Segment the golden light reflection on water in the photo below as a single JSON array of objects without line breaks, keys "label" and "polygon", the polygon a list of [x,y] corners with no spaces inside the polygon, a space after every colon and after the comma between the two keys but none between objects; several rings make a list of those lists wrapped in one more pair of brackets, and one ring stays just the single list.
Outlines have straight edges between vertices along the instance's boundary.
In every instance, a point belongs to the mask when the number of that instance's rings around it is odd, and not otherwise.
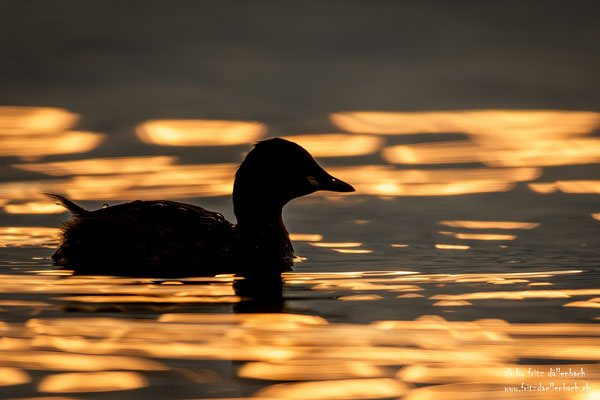
[{"label": "golden light reflection on water", "polygon": [[600,193],[600,180],[573,180],[571,181],[557,181],[556,184],[558,189],[566,193]]},{"label": "golden light reflection on water", "polygon": [[31,381],[31,377],[25,372],[21,369],[15,368],[0,367],[0,387],[3,386],[18,385],[27,383]]},{"label": "golden light reflection on water", "polygon": [[[600,374],[598,367],[587,360],[600,358],[600,327],[593,324],[571,323],[509,323],[502,320],[448,321],[438,316],[422,316],[414,320],[390,320],[367,323],[336,323],[314,315],[275,313],[271,314],[191,313],[168,312],[157,317],[139,318],[65,315],[61,318],[39,317],[20,322],[4,322],[2,317],[9,309],[33,304],[7,300],[0,304],[0,372],[6,369],[10,385],[29,382],[29,371],[45,372],[32,388],[33,393],[57,393],[132,390],[152,385],[157,374],[180,374],[182,362],[193,359],[196,366],[204,360],[237,360],[243,364],[234,370],[238,377],[264,382],[251,398],[365,399],[424,394],[415,384],[428,385],[427,390],[442,390],[449,384],[463,383],[467,396],[483,385],[482,393],[492,392],[497,385],[511,385],[519,380],[504,373],[507,369],[525,368],[548,369],[558,363],[560,367],[584,368],[587,374],[584,381],[597,386]],[[459,295],[433,294],[440,283],[459,285],[476,283],[486,286],[502,281],[515,283],[534,281],[546,282],[550,279],[582,272],[563,271],[463,274],[422,274],[411,271],[355,271],[344,273],[284,273],[285,283],[341,294],[330,301],[384,301],[387,293],[395,293],[394,302],[419,301],[444,310],[468,306],[481,299],[563,298],[600,295],[598,289],[578,289],[489,292],[493,297],[481,297],[478,292]],[[0,279],[0,292],[5,293],[56,293],[61,295],[35,305],[42,308],[65,304],[89,307],[99,303],[128,304],[128,295],[151,308],[160,297],[167,303],[177,297],[194,303],[195,296],[216,297],[232,292],[232,277],[155,280],[133,278],[20,275],[2,275]],[[525,359],[540,359],[540,365],[521,363]],[[189,379],[187,385],[202,385],[205,380]],[[582,383],[583,379],[567,378],[568,382]],[[595,304],[600,297],[586,300]]]},{"label": "golden light reflection on water", "polygon": [[[4,210],[10,213],[58,213],[58,208],[40,202],[39,193],[48,191],[62,193],[77,200],[122,200],[219,196],[231,194],[236,164],[178,165],[174,156],[148,156],[144,157],[122,157],[41,163],[29,163],[13,164],[14,168],[66,178],[55,180],[35,180],[0,184],[0,194],[11,202]],[[403,170],[387,165],[353,165],[331,168],[331,173],[341,179],[349,181],[357,188],[357,194],[383,196],[448,196],[473,193],[499,192],[511,190],[516,182],[536,180],[543,170],[528,165],[520,168],[471,168],[467,169]],[[252,122],[200,120],[154,120],[138,125],[137,134],[148,143],[164,145],[225,145],[251,143],[264,135],[265,125]],[[375,153],[383,144],[383,138],[371,135],[320,134],[289,137],[303,144],[316,156],[353,156]],[[395,157],[399,153],[405,162],[423,162],[408,149],[431,148],[437,144],[424,144],[384,148],[382,154],[390,162],[400,162]],[[35,139],[27,148],[31,156],[44,155],[43,148],[50,154],[75,150],[57,145],[50,146],[42,140]],[[441,157],[469,157],[480,154],[480,143],[466,142],[469,147],[465,152],[449,151],[445,146],[456,146],[455,142],[441,144]],[[497,118],[508,118],[506,112],[497,114],[464,114],[475,119],[474,125],[482,125],[486,115],[493,115]],[[78,146],[87,139],[77,133],[63,140],[70,146]],[[90,134],[88,150],[97,145],[98,135]],[[72,135],[64,132],[59,135]],[[54,135],[52,141],[59,137]]]},{"label": "golden light reflection on water", "polygon": [[375,294],[368,294],[366,295],[358,295],[342,296],[337,298],[338,300],[345,301],[370,301],[379,300],[383,299],[383,297]]},{"label": "golden light reflection on water", "polygon": [[563,305],[563,307],[571,307],[592,308],[600,308],[600,297],[596,297],[598,298],[593,298],[586,301],[579,301],[568,303]]},{"label": "golden light reflection on water", "polygon": [[334,248],[333,250],[340,253],[351,254],[363,254],[372,253],[372,250],[364,249],[343,249],[345,248],[340,249]]},{"label": "golden light reflection on water", "polygon": [[233,164],[197,164],[193,165],[167,165],[154,172],[129,173],[101,175],[80,175],[62,179],[0,183],[0,195],[15,201],[20,201],[40,198],[40,193],[49,192],[61,193],[74,200],[119,200],[173,198],[205,197],[226,195],[232,193],[233,177],[237,166]]},{"label": "golden light reflection on water", "polygon": [[434,303],[433,302],[433,306],[444,307],[445,307],[468,306],[473,304],[464,300],[442,300]]},{"label": "golden light reflection on water", "polygon": [[[378,196],[384,198],[399,196],[451,196],[475,193],[505,192],[513,189],[516,182],[532,181],[540,177],[544,166],[600,162],[600,139],[586,136],[600,125],[600,114],[591,112],[540,110],[468,110],[456,111],[391,113],[387,112],[345,112],[332,114],[331,119],[341,128],[352,133],[298,135],[288,137],[305,146],[317,157],[358,156],[380,152],[389,163],[425,164],[480,162],[486,164],[487,168],[402,169],[387,165],[352,165],[327,169],[335,176],[352,183],[357,189],[357,194]],[[64,178],[58,179],[0,183],[5,212],[15,214],[59,213],[60,208],[40,200],[39,193],[48,191],[62,193],[77,200],[126,200],[167,198],[178,199],[230,195],[236,164],[178,165],[176,156],[147,156],[13,164],[14,168]],[[0,107],[0,133],[4,138],[0,155],[15,155],[30,159],[46,155],[88,151],[97,146],[104,136],[95,133],[70,131],[80,117],[63,109],[26,107]],[[256,122],[209,120],[151,120],[137,125],[137,135],[146,143],[169,146],[203,146],[249,144],[265,136],[266,125]],[[467,133],[469,140],[398,145],[382,148],[385,138],[380,135],[418,133],[446,133]],[[600,193],[598,180],[564,180],[556,182],[533,182],[528,185],[535,192]],[[336,195],[329,192],[319,194],[331,197]]]},{"label": "golden light reflection on water", "polygon": [[442,164],[465,163],[482,163],[494,167],[534,167],[597,163],[600,162],[600,140],[594,139],[571,139],[565,142],[558,142],[527,144],[528,148],[520,149],[507,149],[489,148],[484,145],[468,141],[459,141],[392,146],[384,149],[382,155],[387,162],[398,164]]},{"label": "golden light reflection on water", "polygon": [[600,295],[600,289],[576,289],[572,290],[546,290],[524,291],[498,292],[484,292],[468,293],[456,295],[451,295],[439,294],[431,297],[431,299],[450,300],[463,300],[486,299],[501,299],[520,300],[528,298],[569,298],[573,296],[579,296]]},{"label": "golden light reflection on water", "polygon": [[500,241],[513,240],[517,237],[515,235],[497,234],[474,234],[460,233],[440,231],[439,233],[444,235],[451,236],[457,239],[472,240]]},{"label": "golden light reflection on water", "polygon": [[311,246],[320,247],[331,247],[331,248],[335,247],[339,248],[340,247],[346,248],[347,247],[358,247],[362,245],[362,243],[354,242],[345,242],[333,243],[319,242],[317,243],[311,243]]},{"label": "golden light reflection on water", "polygon": [[21,246],[52,246],[59,243],[60,229],[56,228],[40,227],[0,227],[0,247]]},{"label": "golden light reflection on water", "polygon": [[[152,157],[146,166],[144,158],[85,160],[81,162],[22,164],[19,168],[56,175],[73,173],[80,167],[89,174],[58,179],[0,183],[0,194],[15,204],[8,209],[27,211],[26,206],[19,206],[20,202],[39,203],[41,192],[53,192],[62,193],[76,200],[117,200],[204,197],[231,195],[234,175],[237,165],[233,164],[211,164],[171,165],[169,159]],[[357,194],[367,194],[385,196],[434,196],[503,191],[510,190],[517,181],[534,179],[540,172],[533,169],[511,169],[495,170],[491,169],[422,171],[418,170],[396,170],[392,168],[371,166],[331,167],[330,172],[339,179],[351,181],[357,189]],[[32,212],[42,212],[44,206],[37,207],[31,206]],[[121,173],[112,173],[121,167],[125,170]],[[320,194],[331,196],[330,192]]]},{"label": "golden light reflection on water", "polygon": [[135,357],[105,356],[45,351],[37,351],[33,353],[21,351],[13,351],[18,349],[11,349],[10,346],[2,346],[3,342],[0,341],[0,348],[2,351],[2,360],[0,360],[0,365],[4,367],[19,366],[23,368],[34,370],[71,371],[93,371],[116,370],[141,370],[145,371],[162,370],[168,370],[166,366],[156,361]]},{"label": "golden light reflection on water", "polygon": [[174,164],[179,158],[171,156],[148,156],[146,157],[124,157],[104,158],[54,162],[38,163],[17,164],[11,165],[19,169],[55,176],[78,175],[92,175],[123,174],[145,172],[155,172],[164,170],[168,166]]},{"label": "golden light reflection on water", "polygon": [[382,166],[369,165],[365,166],[332,167],[327,170],[340,179],[351,182],[357,189],[357,194],[367,194],[385,196],[435,196],[504,191],[511,190],[515,182],[533,180],[540,176],[542,170],[535,168],[515,168],[485,169],[481,168],[459,169],[420,170],[414,169],[402,170],[389,166]]},{"label": "golden light reflection on water", "polygon": [[79,115],[60,108],[35,107],[0,106],[0,130],[4,134],[9,134],[20,135],[24,133],[49,133],[66,130],[72,128],[79,120]]},{"label": "golden light reflection on water", "polygon": [[520,222],[502,221],[441,221],[437,224],[453,227],[465,228],[470,229],[533,229],[537,228],[541,224],[537,223]]},{"label": "golden light reflection on water", "polygon": [[74,131],[56,133],[50,136],[32,135],[27,135],[2,137],[2,147],[0,147],[0,156],[17,156],[23,158],[33,159],[48,155],[55,155],[87,152],[97,147],[104,138],[104,135],[90,132]]},{"label": "golden light reflection on water", "polygon": [[71,131],[79,119],[79,115],[60,108],[0,106],[0,140],[3,144],[0,148],[0,156],[16,156],[25,159],[35,159],[48,155],[55,155],[86,152],[96,148],[104,138],[103,134],[89,132]]},{"label": "golden light reflection on water", "polygon": [[[473,283],[477,282],[491,284],[503,284],[526,283],[534,279],[544,279],[557,276],[579,274],[580,270],[564,271],[525,272],[511,273],[452,274],[421,274],[409,271],[370,271],[347,273],[287,273],[283,274],[285,282],[291,284],[313,284],[312,289],[332,289],[351,288],[355,290],[362,290],[366,289],[398,291],[422,291],[423,289],[415,284],[460,283]],[[557,291],[559,297],[568,297],[572,295],[592,295],[596,293],[595,289],[582,289],[578,291]],[[446,297],[452,295],[440,295],[435,299],[459,300],[466,299],[458,295],[454,297]],[[508,292],[485,292],[492,296],[501,293],[500,297]],[[544,293],[548,291],[529,291],[532,295],[536,293]],[[521,296],[523,292],[513,292],[517,296]]]},{"label": "golden light reflection on water", "polygon": [[504,136],[508,142],[515,140],[528,142],[533,138],[566,137],[589,133],[600,125],[600,114],[595,112],[557,111],[553,110],[463,110],[457,111],[390,112],[368,112],[362,111],[333,113],[330,117],[333,123],[342,129],[355,133],[402,134],[427,133],[443,133],[462,132],[475,135],[488,135],[494,138]]},{"label": "golden light reflection on water", "polygon": [[238,375],[243,378],[247,378],[267,380],[284,381],[322,380],[327,379],[366,378],[386,376],[390,373],[385,371],[380,367],[369,363],[357,362],[343,362],[333,366],[327,363],[321,363],[316,359],[312,365],[299,359],[296,364],[291,363],[280,364],[261,362],[253,362],[245,364],[238,372]]},{"label": "golden light reflection on water", "polygon": [[144,376],[138,373],[122,371],[111,371],[109,372],[66,373],[50,375],[44,378],[38,385],[38,390],[43,393],[99,392],[122,390],[130,390],[145,387],[148,383]]},{"label": "golden light reflection on water", "polygon": [[66,212],[65,208],[61,206],[51,202],[43,202],[32,202],[12,204],[5,205],[3,208],[6,213],[11,214],[46,214],[61,213]]},{"label": "golden light reflection on water", "polygon": [[315,157],[328,157],[357,156],[371,154],[380,150],[384,143],[384,139],[376,136],[362,135],[332,134],[313,134],[309,135],[303,135],[287,136],[283,138],[297,143],[306,149]]},{"label": "golden light reflection on water", "polygon": [[388,162],[403,164],[440,164],[480,162],[493,167],[540,166],[548,166],[595,163],[600,162],[600,140],[586,136],[600,125],[600,114],[591,112],[556,111],[552,110],[468,110],[462,111],[419,112],[344,112],[331,115],[331,119],[339,127],[353,133],[394,134],[439,133],[465,133],[470,136],[470,140],[391,146],[384,149],[382,155]]},{"label": "golden light reflection on water", "polygon": [[600,180],[561,180],[561,181],[537,183],[529,183],[528,185],[534,192],[545,194],[557,192],[559,190],[565,193],[571,193],[584,194],[591,193],[595,194],[600,193]]},{"label": "golden light reflection on water", "polygon": [[167,296],[163,295],[159,297],[134,295],[120,296],[93,296],[89,295],[83,296],[69,296],[56,298],[57,300],[81,302],[94,303],[105,303],[109,302],[120,303],[142,303],[146,304],[157,303],[232,303],[240,302],[240,298],[237,296],[196,296],[188,295],[182,296],[178,293],[173,296]]},{"label": "golden light reflection on water", "polygon": [[[51,369],[87,371],[96,357],[100,361],[98,369],[120,364],[138,371],[161,371],[169,368],[169,359],[232,359],[249,362],[238,370],[238,376],[248,379],[284,381],[309,381],[304,384],[297,383],[272,385],[255,393],[255,397],[334,399],[343,398],[363,399],[394,396],[415,390],[412,383],[443,384],[451,382],[501,384],[521,383],[521,378],[507,376],[506,369],[527,368],[546,370],[559,360],[587,360],[596,356],[600,331],[596,325],[576,324],[512,324],[499,320],[486,320],[467,322],[449,322],[438,316],[422,317],[413,321],[383,321],[370,324],[343,324],[324,321],[299,323],[304,316],[280,314],[277,319],[282,323],[288,319],[294,323],[292,331],[289,324],[277,325],[271,314],[189,314],[180,318],[175,314],[168,314],[157,322],[122,318],[107,320],[96,318],[43,319],[27,325],[11,324],[4,331],[23,340],[21,352],[27,348],[30,356],[48,354],[48,348],[64,351],[48,362]],[[43,392],[91,392],[99,390],[124,390],[142,386],[130,382],[148,382],[140,372],[108,371],[49,375],[38,389]],[[585,380],[593,385],[598,381],[599,371],[596,365],[572,362],[569,367],[586,370]],[[31,368],[31,360],[12,356],[10,363],[25,369]],[[547,359],[542,365],[515,364],[521,358]],[[82,363],[72,364],[71,359],[82,357]],[[85,355],[78,352],[102,353],[102,355]],[[111,376],[112,383],[106,384],[106,376]],[[0,350],[5,355],[16,353]],[[164,359],[163,363],[148,358]]]},{"label": "golden light reflection on water", "polygon": [[[598,357],[598,327],[584,323],[517,324],[499,320],[461,321],[451,322],[432,316],[410,321],[382,321],[370,324],[334,323],[313,315],[196,313],[205,304],[220,312],[241,301],[232,290],[232,276],[174,281],[95,277],[70,277],[67,271],[39,271],[37,276],[1,275],[0,293],[13,296],[44,296],[44,301],[4,300],[0,304],[0,367],[0,383],[4,371],[36,375],[35,383],[46,382],[48,393],[64,391],[127,390],[152,384],[158,373],[179,373],[179,364],[189,360],[236,360],[246,364],[232,371],[245,379],[309,383],[318,385],[287,384],[269,387],[255,396],[291,398],[374,398],[405,388],[409,398],[483,398],[502,391],[507,380],[503,374],[494,379],[494,371],[523,365],[523,359],[539,359],[545,364],[556,362],[589,370],[590,385],[598,382],[589,357]],[[346,273],[291,273],[284,276],[288,288],[307,287],[310,292],[344,306],[360,307],[362,302],[392,302],[400,308],[413,301],[440,313],[478,307],[490,298],[494,302],[532,299],[565,311],[593,312],[599,304],[597,289],[540,290],[535,286],[555,286],[547,280],[582,271],[552,271],[499,274],[421,274],[409,271],[354,271]],[[3,208],[31,213],[48,205],[39,201],[39,192],[53,190],[81,200],[206,196],[229,194],[236,164],[179,165],[177,157],[128,157],[45,163],[21,163],[14,167],[63,178],[0,185]],[[514,148],[495,152],[487,165],[526,165],[514,168],[422,169],[401,170],[393,166],[374,165],[327,168],[335,176],[353,183],[361,193],[382,196],[460,194],[512,189],[514,183],[538,179],[544,166],[549,162],[535,152],[529,153]],[[522,137],[507,135],[516,147],[536,146],[562,163],[595,160],[594,141],[581,141],[574,136],[587,133],[591,124],[570,122],[551,133],[568,149],[562,155],[555,145],[541,143],[550,136],[530,130]],[[58,231],[42,232],[33,228],[0,228],[0,244],[10,246],[56,243]],[[534,229],[539,224],[504,221],[441,221],[442,225],[467,229]],[[529,186],[572,193],[597,193],[596,181],[533,182]],[[472,125],[471,142],[479,149],[513,145],[492,132],[482,138],[479,127]],[[317,242],[324,240],[321,234],[297,234],[291,240]],[[192,133],[183,130],[170,143],[192,143]],[[498,234],[451,233],[465,240]],[[141,318],[129,318],[125,311],[134,310],[150,311]],[[94,312],[121,311],[116,318],[100,318]],[[462,250],[469,246],[437,244],[437,249]],[[332,243],[338,251],[371,251]],[[366,151],[350,146],[345,152],[367,155]],[[108,385],[106,375],[95,375],[88,372],[114,372]],[[79,372],[74,377],[47,371]],[[38,374],[50,374],[59,378],[37,379]],[[21,320],[39,316],[24,323],[13,322],[16,314]],[[63,308],[89,314],[64,313]],[[482,285],[482,289],[467,288],[463,285]],[[52,318],[59,309],[65,318]],[[91,382],[86,387],[77,386],[82,380]],[[414,388],[425,381],[429,388]],[[169,312],[155,319],[155,312]],[[131,383],[142,377],[141,386]],[[481,369],[482,376],[470,374]]]},{"label": "golden light reflection on water", "polygon": [[485,154],[481,154],[481,149],[474,143],[467,141],[454,141],[452,142],[428,143],[409,145],[402,145],[386,147],[382,152],[382,157],[388,162],[394,164],[441,164],[464,163],[472,163],[489,161]]},{"label": "golden light reflection on water", "polygon": [[225,120],[199,120],[152,120],[139,124],[136,128],[136,134],[144,143],[166,146],[224,146],[254,143],[265,135],[267,126],[258,122],[231,121]]},{"label": "golden light reflection on water", "polygon": [[323,240],[323,236],[319,234],[306,234],[290,233],[289,236],[291,241],[298,241],[317,242]]},{"label": "golden light reflection on water", "polygon": [[533,191],[537,193],[545,194],[552,193],[556,192],[558,189],[556,184],[554,183],[541,183],[535,182],[537,183],[528,183],[528,187]]},{"label": "golden light reflection on water", "polygon": [[437,244],[434,246],[438,249],[447,250],[466,250],[470,249],[470,246],[466,245],[461,245],[441,244]]},{"label": "golden light reflection on water", "polygon": [[375,378],[373,379],[356,379],[325,381],[309,382],[273,385],[256,393],[257,397],[295,399],[303,400],[320,399],[329,399],[333,400],[370,398],[371,399],[401,396],[407,392],[407,386],[397,380],[384,378]]}]

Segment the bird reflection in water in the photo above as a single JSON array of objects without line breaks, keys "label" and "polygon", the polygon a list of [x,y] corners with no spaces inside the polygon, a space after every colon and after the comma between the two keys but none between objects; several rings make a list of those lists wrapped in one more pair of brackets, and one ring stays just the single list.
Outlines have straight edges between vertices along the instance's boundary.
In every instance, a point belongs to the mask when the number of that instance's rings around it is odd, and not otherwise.
[{"label": "bird reflection in water", "polygon": [[353,187],[327,173],[304,148],[290,141],[276,138],[259,142],[243,161],[236,174],[233,191],[233,203],[238,225],[231,224],[220,214],[192,205],[169,201],[136,201],[92,211],[86,210],[64,197],[56,194],[49,194],[73,214],[74,219],[65,225],[62,242],[53,257],[56,265],[72,269],[78,274],[100,274],[159,277],[184,276],[212,276],[225,273],[234,273],[244,278],[235,283],[236,293],[257,298],[281,297],[282,281],[281,272],[289,271],[293,264],[294,250],[282,218],[282,207],[291,200],[321,190],[344,192],[354,191]]}]

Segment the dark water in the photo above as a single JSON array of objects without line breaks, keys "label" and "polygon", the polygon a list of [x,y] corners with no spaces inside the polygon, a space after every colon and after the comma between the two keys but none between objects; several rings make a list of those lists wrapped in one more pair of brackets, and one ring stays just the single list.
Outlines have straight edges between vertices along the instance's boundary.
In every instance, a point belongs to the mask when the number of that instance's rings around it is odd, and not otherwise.
[{"label": "dark water", "polygon": [[[3,52],[0,122],[0,398],[105,399],[279,398],[286,399],[478,399],[482,398],[593,399],[600,393],[600,168],[597,4],[593,2],[293,2],[286,6],[271,2],[172,2],[105,2],[101,5],[58,2],[2,3],[0,48]],[[167,198],[191,203],[220,212],[234,222],[230,198],[233,173],[254,140],[282,135],[305,146],[328,171],[358,188],[356,194],[321,193],[295,200],[285,208],[284,218],[301,261],[284,278],[283,301],[257,301],[235,295],[232,276],[177,279],[70,276],[69,272],[54,270],[49,259],[57,243],[57,226],[69,216],[39,194],[48,190],[64,194],[90,209],[129,200]]]}]

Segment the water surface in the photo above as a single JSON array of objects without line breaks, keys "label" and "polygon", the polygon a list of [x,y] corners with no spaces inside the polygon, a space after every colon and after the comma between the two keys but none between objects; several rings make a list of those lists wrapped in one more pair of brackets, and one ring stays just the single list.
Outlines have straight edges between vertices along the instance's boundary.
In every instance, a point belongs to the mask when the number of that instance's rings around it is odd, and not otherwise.
[{"label": "water surface", "polygon": [[253,141],[269,136],[268,124],[257,121],[199,120],[142,120],[130,134],[142,150],[137,155],[123,151],[110,157],[88,156],[104,140],[117,140],[103,132],[77,132],[78,115],[65,109],[8,107],[0,107],[1,134],[9,145],[4,148],[0,238],[0,332],[0,382],[3,398],[58,396],[77,399],[154,398],[268,398],[305,399],[438,398],[456,399],[488,397],[582,399],[598,391],[600,348],[600,269],[599,140],[594,134],[600,123],[598,113],[557,110],[474,110],[439,112],[338,112],[320,117],[329,120],[335,133],[292,135],[287,137],[307,147],[330,173],[354,185],[358,191],[350,196],[324,192],[294,201],[285,210],[285,219],[300,258],[293,272],[284,274],[283,300],[259,301],[237,295],[233,289],[234,276],[177,279],[79,276],[52,268],[50,257],[59,240],[59,222],[68,219],[66,212],[39,194],[48,191],[63,193],[91,209],[132,199],[175,198],[221,212],[234,221],[229,198],[236,166]]}]

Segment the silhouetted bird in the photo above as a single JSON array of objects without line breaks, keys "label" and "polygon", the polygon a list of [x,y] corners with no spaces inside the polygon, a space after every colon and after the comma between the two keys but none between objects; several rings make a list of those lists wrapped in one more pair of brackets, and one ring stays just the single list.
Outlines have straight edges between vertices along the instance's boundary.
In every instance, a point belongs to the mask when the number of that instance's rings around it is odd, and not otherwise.
[{"label": "silhouetted bird", "polygon": [[236,173],[233,191],[233,203],[238,225],[231,224],[220,214],[192,205],[170,201],[136,201],[91,211],[86,210],[61,195],[47,194],[56,199],[73,214],[74,219],[64,225],[62,242],[53,257],[55,264],[72,269],[81,274],[103,274],[137,276],[210,276],[221,273],[236,273],[247,276],[259,271],[263,273],[287,271],[293,265],[294,251],[282,218],[282,208],[289,200],[321,190],[344,192],[355,191],[352,186],[333,177],[320,167],[309,153],[299,145],[283,139],[276,138],[258,142],[246,157]]}]

